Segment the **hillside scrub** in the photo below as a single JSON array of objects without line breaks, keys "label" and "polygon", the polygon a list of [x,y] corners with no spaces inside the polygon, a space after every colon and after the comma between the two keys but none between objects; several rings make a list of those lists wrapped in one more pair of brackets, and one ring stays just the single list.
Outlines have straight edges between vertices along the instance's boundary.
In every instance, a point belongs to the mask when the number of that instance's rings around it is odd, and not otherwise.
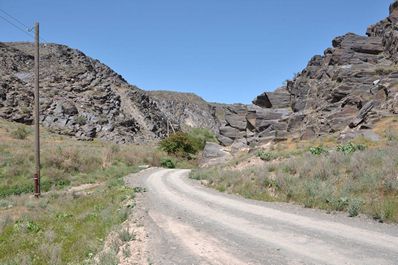
[{"label": "hillside scrub", "polygon": [[[46,192],[52,189],[60,189],[71,186],[105,181],[112,178],[121,176],[137,170],[137,166],[142,164],[154,166],[160,166],[160,159],[167,155],[154,146],[120,145],[97,141],[83,142],[66,137],[52,134],[43,129],[41,143],[41,177],[42,191]],[[21,134],[30,131],[30,127],[0,120],[0,198],[12,195],[16,195],[33,192],[32,178],[34,167],[33,134]]]},{"label": "hillside scrub", "polygon": [[363,146],[356,146],[352,144],[348,144],[327,152],[308,152],[278,161],[265,162],[259,166],[236,170],[224,166],[204,169],[197,169],[191,173],[191,178],[202,180],[207,180],[208,185],[220,191],[226,191],[232,193],[237,193],[247,198],[271,201],[293,202],[301,204],[307,207],[324,209],[328,211],[347,211],[351,217],[361,213],[366,214],[380,221],[398,222],[398,142],[390,142],[387,146],[364,149]]}]

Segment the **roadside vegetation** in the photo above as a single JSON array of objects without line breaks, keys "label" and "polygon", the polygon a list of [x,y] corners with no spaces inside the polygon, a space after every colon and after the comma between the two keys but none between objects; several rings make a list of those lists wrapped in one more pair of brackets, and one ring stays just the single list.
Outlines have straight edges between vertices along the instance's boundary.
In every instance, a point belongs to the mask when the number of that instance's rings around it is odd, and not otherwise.
[{"label": "roadside vegetation", "polygon": [[103,244],[106,237],[116,226],[124,222],[132,209],[130,205],[124,203],[135,196],[133,190],[124,186],[121,178],[106,181],[103,185],[96,187],[84,192],[63,192],[51,191],[45,194],[39,200],[27,195],[9,197],[0,201],[3,208],[0,212],[0,264],[19,265],[25,264],[40,265],[47,264],[51,265],[66,264],[94,264],[94,258],[96,253],[102,250]]},{"label": "roadside vegetation", "polygon": [[172,134],[168,137],[159,142],[159,146],[162,151],[166,152],[170,156],[161,159],[161,164],[163,167],[172,168],[178,167],[181,168],[193,168],[197,166],[197,161],[198,155],[204,148],[207,142],[217,142],[215,134],[207,129],[199,128],[194,128],[187,132],[179,132]]},{"label": "roadside vegetation", "polygon": [[[123,176],[130,172],[136,171],[138,165],[160,166],[161,158],[168,155],[160,150],[155,146],[119,145],[98,141],[85,142],[72,139],[68,137],[52,134],[43,129],[41,145],[41,177],[42,191],[46,192],[52,189],[62,189],[67,187],[90,183],[102,182],[116,177]],[[12,195],[17,195],[33,192],[32,179],[34,167],[33,134],[31,127],[9,122],[0,121],[0,198]]]},{"label": "roadside vegetation", "polygon": [[105,237],[126,219],[132,209],[133,204],[129,203],[134,197],[134,189],[126,188],[121,177],[139,171],[139,165],[161,166],[161,159],[168,155],[155,146],[119,145],[97,141],[85,142],[54,134],[42,129],[42,171],[42,197],[38,199],[32,197],[34,161],[32,127],[0,120],[0,264],[36,265],[49,264],[91,264],[97,252],[102,249]]},{"label": "roadside vegetation", "polygon": [[[116,253],[110,252],[105,254],[101,252],[107,235],[119,227],[127,218],[134,206],[133,200],[135,192],[141,192],[140,188],[132,189],[125,187],[122,177],[139,170],[139,165],[173,168],[194,168],[197,164],[196,156],[204,147],[206,141],[216,141],[214,134],[204,129],[193,129],[188,133],[177,133],[164,140],[160,145],[120,145],[98,141],[80,141],[64,136],[53,134],[42,128],[41,133],[41,181],[42,195],[40,199],[33,198],[33,172],[34,168],[33,131],[31,127],[15,123],[0,120],[0,264],[14,265],[72,264],[118,264]],[[122,241],[134,240],[134,236],[119,231]]]},{"label": "roadside vegetation", "polygon": [[295,202],[310,208],[318,208],[330,211],[345,211],[352,217],[362,213],[382,222],[398,222],[398,136],[398,122],[394,122],[383,130],[384,139],[377,143],[369,142],[361,137],[344,144],[338,144],[331,138],[320,140],[310,143],[297,144],[292,148],[290,143],[283,143],[271,150],[260,150],[245,161],[252,160],[258,157],[263,161],[255,166],[240,166],[241,161],[235,160],[228,166],[222,166],[198,169],[191,173],[191,178],[197,179],[218,190],[241,195],[248,198],[269,201]]}]

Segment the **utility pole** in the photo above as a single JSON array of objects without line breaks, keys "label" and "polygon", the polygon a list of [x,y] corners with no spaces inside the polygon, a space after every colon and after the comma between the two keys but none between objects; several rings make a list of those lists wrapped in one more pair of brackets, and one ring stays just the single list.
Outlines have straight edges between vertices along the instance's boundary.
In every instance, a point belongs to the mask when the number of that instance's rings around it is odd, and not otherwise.
[{"label": "utility pole", "polygon": [[34,84],[34,125],[35,139],[34,143],[35,149],[35,164],[34,185],[34,190],[35,194],[34,194],[36,198],[40,197],[41,192],[40,189],[40,129],[39,124],[40,120],[39,107],[39,24],[37,21],[35,24],[35,43],[34,60],[35,58],[34,73],[35,77]]},{"label": "utility pole", "polygon": [[167,130],[167,137],[169,137],[169,122],[168,118],[166,118]]}]

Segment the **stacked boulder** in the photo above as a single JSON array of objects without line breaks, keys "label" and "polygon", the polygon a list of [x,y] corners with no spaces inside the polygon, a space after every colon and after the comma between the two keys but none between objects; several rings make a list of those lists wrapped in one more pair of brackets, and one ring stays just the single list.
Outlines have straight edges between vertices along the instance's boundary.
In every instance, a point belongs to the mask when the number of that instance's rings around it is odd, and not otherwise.
[{"label": "stacked boulder", "polygon": [[291,111],[289,105],[290,95],[282,88],[273,93],[264,93],[258,97],[253,101],[254,105],[248,105],[236,104],[223,107],[224,114],[221,120],[220,118],[219,141],[225,145],[231,145],[237,148],[241,148],[246,146],[255,145],[261,142],[275,140],[280,140],[285,139],[287,135],[288,121]]}]

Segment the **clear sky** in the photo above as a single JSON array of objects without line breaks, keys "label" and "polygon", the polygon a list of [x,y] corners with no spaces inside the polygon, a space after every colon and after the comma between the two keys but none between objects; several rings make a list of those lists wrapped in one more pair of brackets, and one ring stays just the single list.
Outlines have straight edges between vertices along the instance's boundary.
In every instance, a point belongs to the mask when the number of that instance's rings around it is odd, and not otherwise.
[{"label": "clear sky", "polygon": [[[168,90],[194,92],[209,101],[228,103],[242,102],[247,104],[257,95],[265,91],[272,91],[305,67],[309,59],[316,54],[322,54],[325,49],[331,46],[331,40],[336,36],[351,32],[364,35],[367,26],[385,18],[388,14],[388,7],[392,0],[284,0],[92,0],[0,0],[0,7],[26,24],[32,25],[37,19],[40,23],[42,37],[47,41],[69,45],[108,65],[131,83],[148,90]],[[0,19],[0,41],[26,41],[30,38]]]}]

